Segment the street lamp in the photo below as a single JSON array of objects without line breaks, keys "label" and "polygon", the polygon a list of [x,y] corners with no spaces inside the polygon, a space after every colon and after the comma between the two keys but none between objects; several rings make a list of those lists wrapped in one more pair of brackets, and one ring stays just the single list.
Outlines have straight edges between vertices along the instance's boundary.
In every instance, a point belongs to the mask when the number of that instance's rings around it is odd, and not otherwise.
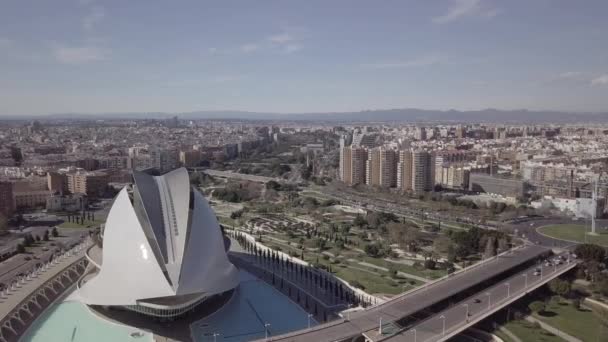
[{"label": "street lamp", "polygon": [[213,337],[214,341],[215,342],[217,341],[216,337],[220,335],[219,333],[213,333]]},{"label": "street lamp", "polygon": [[414,331],[413,332],[414,336],[414,342],[416,342],[417,338],[417,333],[415,328],[410,330]]},{"label": "street lamp", "polygon": [[311,326],[311,317],[313,316],[312,314],[308,314],[308,328],[312,327]]},{"label": "street lamp", "polygon": [[462,305],[465,307],[466,307],[466,314],[465,319],[468,323],[469,313],[469,305],[470,304],[466,303]]},{"label": "street lamp", "polygon": [[510,283],[506,282],[508,283],[504,283],[505,286],[507,286],[507,298],[511,297],[510,296]]},{"label": "street lamp", "polygon": [[268,341],[268,329],[271,325],[270,323],[266,323],[264,324],[265,330],[265,340]]},{"label": "street lamp", "polygon": [[528,285],[528,275],[529,274],[525,273],[523,275],[525,278],[525,289],[527,289]]},{"label": "street lamp", "polygon": [[379,327],[378,334],[381,335],[382,335],[382,317],[379,317]]},{"label": "street lamp", "polygon": [[445,335],[445,328],[446,320],[444,315],[441,315],[439,318],[443,320],[443,326],[442,335]]},{"label": "street lamp", "polygon": [[488,310],[490,310],[491,306],[491,293],[489,292],[484,293],[488,296]]},{"label": "street lamp", "polygon": [[542,281],[543,277],[543,266],[541,262],[540,269],[540,278]]}]

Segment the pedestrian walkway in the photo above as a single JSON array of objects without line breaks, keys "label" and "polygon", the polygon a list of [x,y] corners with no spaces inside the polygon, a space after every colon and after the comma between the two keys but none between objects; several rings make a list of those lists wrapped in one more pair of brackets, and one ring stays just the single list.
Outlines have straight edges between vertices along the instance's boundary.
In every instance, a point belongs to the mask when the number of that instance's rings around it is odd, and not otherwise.
[{"label": "pedestrian walkway", "polygon": [[83,258],[87,246],[80,245],[46,265],[32,275],[23,279],[18,285],[3,292],[0,298],[0,320],[4,320],[12,311],[24,301],[41,286],[58,275],[58,274],[77,261]]},{"label": "pedestrian walkway", "polygon": [[569,342],[583,342],[583,341],[564,332],[538,319],[532,316],[528,316],[524,319],[529,322],[534,323],[539,323],[541,327],[542,328],[554,334],[555,335],[560,337]]},{"label": "pedestrian walkway", "polygon": [[498,329],[502,332],[515,342],[523,342],[520,338],[511,332],[510,330],[503,326],[502,326]]},{"label": "pedestrian walkway", "polygon": [[[402,277],[416,280],[421,282],[426,283],[430,282],[430,280],[426,278],[408,273],[400,271],[397,271],[397,275]],[[385,267],[375,265],[370,263],[364,262],[358,262],[359,265],[375,269],[386,272],[389,272],[389,269]],[[349,259],[349,261],[351,260],[355,260],[353,259]]]}]

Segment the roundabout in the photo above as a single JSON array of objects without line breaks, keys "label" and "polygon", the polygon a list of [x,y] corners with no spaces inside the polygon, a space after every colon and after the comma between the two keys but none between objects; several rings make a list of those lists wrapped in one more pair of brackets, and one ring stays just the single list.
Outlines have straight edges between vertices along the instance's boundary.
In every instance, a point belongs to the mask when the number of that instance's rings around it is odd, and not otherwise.
[{"label": "roundabout", "polygon": [[602,227],[598,229],[596,235],[590,234],[590,227],[583,224],[569,223],[567,224],[554,224],[541,226],[535,229],[537,233],[550,238],[576,243],[591,243],[600,245],[608,248],[608,230]]}]

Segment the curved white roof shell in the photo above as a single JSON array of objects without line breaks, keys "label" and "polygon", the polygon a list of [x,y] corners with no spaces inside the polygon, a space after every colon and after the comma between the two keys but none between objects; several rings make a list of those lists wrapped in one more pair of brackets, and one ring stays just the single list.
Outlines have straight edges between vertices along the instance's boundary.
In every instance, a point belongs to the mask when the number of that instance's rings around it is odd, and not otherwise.
[{"label": "curved white roof shell", "polygon": [[228,260],[220,227],[214,213],[200,192],[190,187],[187,169],[181,168],[161,176],[135,172],[132,199],[126,187],[122,189],[112,205],[105,226],[101,269],[97,275],[83,284],[79,291],[79,299],[89,305],[137,305],[139,301],[155,298],[196,294],[209,296],[227,291],[238,285],[238,271]]}]

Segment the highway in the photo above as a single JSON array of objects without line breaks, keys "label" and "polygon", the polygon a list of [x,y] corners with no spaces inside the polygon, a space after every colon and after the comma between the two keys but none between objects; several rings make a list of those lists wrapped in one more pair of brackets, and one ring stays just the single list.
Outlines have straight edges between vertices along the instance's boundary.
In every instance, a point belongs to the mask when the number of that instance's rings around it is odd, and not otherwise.
[{"label": "highway", "polygon": [[[39,266],[49,261],[53,255],[59,252],[60,246],[71,246],[77,243],[81,239],[81,235],[87,232],[83,230],[69,229],[60,229],[60,237],[51,237],[51,241],[39,241],[36,246],[28,247],[29,253],[15,255],[0,263],[0,283],[8,286],[13,282],[18,280],[21,276],[30,272]],[[42,237],[45,231],[52,229],[48,227],[29,227],[33,236],[38,236]]]},{"label": "highway", "polygon": [[[374,335],[374,341],[388,341],[392,342],[417,341],[433,342],[446,340],[462,331],[521,297],[527,292],[540,286],[572,268],[576,265],[576,260],[572,259],[571,262],[565,261],[559,265],[546,266],[544,263],[530,267],[456,304],[445,310],[436,313],[432,316],[416,324],[399,334],[388,337],[384,336],[379,338],[375,330],[370,333]],[[541,274],[533,275],[537,268],[542,269]],[[567,259],[567,253],[562,253]]]},{"label": "highway", "polygon": [[83,258],[86,248],[91,242],[87,240],[78,245],[55,260],[29,277],[25,278],[14,287],[0,296],[0,320],[2,321],[21,303],[26,299],[48,280],[52,279],[64,269],[75,262]]},{"label": "highway", "polygon": [[348,194],[339,192],[335,193],[330,193],[312,189],[307,189],[305,192],[316,194],[324,197],[337,200],[344,204],[368,211],[377,211],[395,214],[400,217],[404,217],[416,221],[424,221],[430,223],[437,223],[441,222],[442,226],[458,229],[463,229],[461,224],[472,224],[484,229],[495,229],[495,227],[480,224],[469,219],[456,219],[448,215],[443,214],[439,212],[429,212],[422,209],[413,209],[402,204],[393,203],[383,199],[373,198],[374,203],[370,203],[368,198],[366,198],[361,195]]},{"label": "highway", "polygon": [[[538,233],[537,230],[540,227],[549,225],[564,224],[584,225],[588,226],[590,231],[590,222],[583,220],[575,220],[568,218],[539,218],[541,219],[536,219],[514,224],[506,224],[505,229],[513,233],[517,230],[517,236],[524,236],[528,241],[550,247],[558,247],[567,248],[575,245],[577,243],[553,238]],[[601,220],[597,219],[597,228],[608,226],[608,220]]]},{"label": "highway", "polygon": [[501,255],[439,280],[400,295],[384,303],[350,315],[350,320],[337,320],[326,324],[280,336],[273,337],[272,341],[318,341],[334,341],[341,340],[356,336],[364,332],[377,329],[380,319],[384,322],[393,322],[407,316],[410,316],[426,308],[506,271],[549,252],[547,248],[535,245],[528,245]]},{"label": "highway", "polygon": [[229,171],[225,171],[209,169],[204,169],[200,171],[211,176],[216,177],[231,179],[243,180],[248,181],[262,183],[266,183],[270,181],[283,182],[288,182],[284,179],[246,174]]}]

